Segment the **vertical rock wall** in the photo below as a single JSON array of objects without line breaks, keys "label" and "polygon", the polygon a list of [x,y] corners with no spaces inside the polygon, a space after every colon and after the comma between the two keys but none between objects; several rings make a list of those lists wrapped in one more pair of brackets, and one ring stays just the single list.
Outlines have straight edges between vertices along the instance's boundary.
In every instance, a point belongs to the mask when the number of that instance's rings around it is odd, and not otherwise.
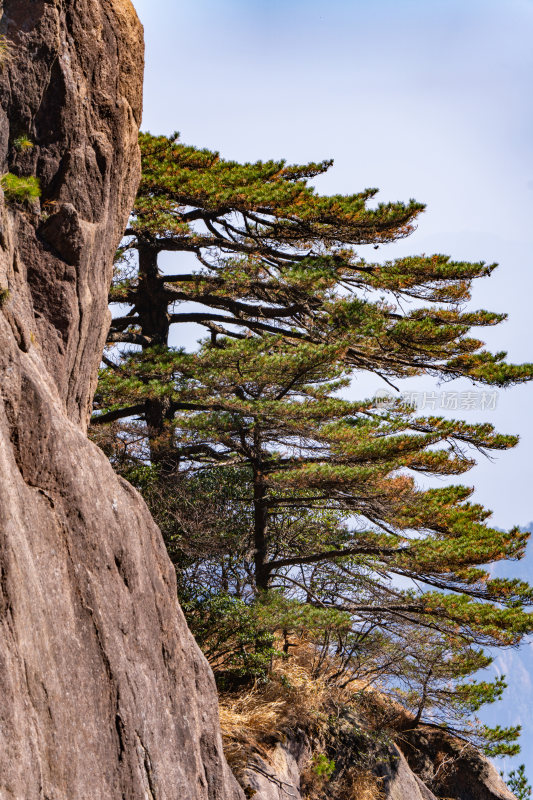
[{"label": "vertical rock wall", "polygon": [[20,176],[38,176],[43,191],[39,202],[20,202],[7,195],[0,199],[0,799],[5,800],[138,800],[236,799],[241,795],[223,759],[212,676],[187,629],[176,600],[175,579],[159,533],[140,497],[115,475],[103,455],[84,436],[108,319],[106,298],[113,254],[128,216],[138,179],[137,131],[140,119],[143,56],[141,28],[129,0],[6,0],[0,8],[0,170]]}]

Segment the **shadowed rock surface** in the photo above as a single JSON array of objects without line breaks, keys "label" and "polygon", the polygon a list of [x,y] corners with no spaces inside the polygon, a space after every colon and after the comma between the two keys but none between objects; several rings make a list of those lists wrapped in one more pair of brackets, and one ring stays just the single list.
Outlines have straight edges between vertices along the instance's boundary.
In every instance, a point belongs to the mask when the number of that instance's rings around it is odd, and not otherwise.
[{"label": "shadowed rock surface", "polygon": [[[0,74],[0,169],[21,176],[35,175],[41,179],[42,197],[32,204],[1,198],[0,209],[0,799],[5,800],[116,800],[232,799],[242,796],[223,759],[218,723],[217,700],[212,674],[189,633],[176,600],[175,577],[159,533],[139,495],[115,475],[105,457],[84,435],[108,322],[107,297],[113,254],[125,225],[138,182],[137,130],[140,120],[143,56],[141,28],[129,0],[8,0],[3,4],[0,31],[7,43]],[[34,147],[17,148],[15,140],[24,135]]]},{"label": "shadowed rock surface", "polygon": [[[249,793],[257,800],[285,800],[289,797],[295,800],[301,800],[307,793],[301,789],[302,773],[309,770],[312,747],[309,741],[298,732],[273,748],[267,760],[257,754],[251,758],[243,777]],[[435,796],[411,770],[404,756],[394,745],[371,754],[374,765],[373,772],[377,779],[373,793],[381,800],[438,800]],[[350,786],[350,782],[343,779],[343,774],[334,773],[331,780],[320,789],[311,790],[311,796],[317,798],[333,798],[337,800],[357,800],[358,796]],[[350,767],[360,754],[356,752],[346,752],[342,768]],[[371,790],[367,788],[364,797],[369,799]]]},{"label": "shadowed rock surface", "polygon": [[384,800],[437,800],[434,795],[420,779],[409,767],[405,758],[396,746],[392,746],[387,754],[388,758],[378,760],[375,771],[377,776],[381,779],[381,783]]},{"label": "shadowed rock surface", "polygon": [[450,797],[459,800],[516,800],[515,795],[507,788],[494,765],[472,746],[454,738],[442,731],[422,727],[404,735],[402,747],[411,767],[432,790],[438,797]]},{"label": "shadowed rock surface", "polygon": [[[334,736],[323,741],[311,738],[302,731],[288,731],[282,740],[271,746],[268,752],[252,753],[243,774],[243,783],[254,800],[283,800],[288,797],[299,800],[308,795],[315,800],[354,800],[360,796],[377,800],[479,800],[516,800],[515,796],[505,785],[494,766],[474,747],[441,731],[423,726],[402,735],[400,742],[402,750],[395,744],[375,731],[369,735],[353,712],[347,712],[335,721]],[[317,783],[313,778],[313,753],[325,752],[335,767],[329,780]],[[374,782],[363,784],[357,781],[357,775],[374,775]]]}]

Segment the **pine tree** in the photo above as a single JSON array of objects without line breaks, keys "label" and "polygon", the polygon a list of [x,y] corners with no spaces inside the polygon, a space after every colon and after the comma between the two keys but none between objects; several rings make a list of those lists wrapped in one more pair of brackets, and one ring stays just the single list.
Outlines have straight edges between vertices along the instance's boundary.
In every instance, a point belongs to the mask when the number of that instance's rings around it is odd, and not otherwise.
[{"label": "pine tree", "polygon": [[[402,402],[376,410],[374,401],[350,402],[337,397],[346,369],[337,345],[303,344],[288,351],[281,335],[243,340],[218,339],[216,345],[209,341],[195,354],[169,350],[155,359],[147,353],[133,354],[119,369],[107,374],[100,388],[121,405],[137,397],[165,396],[185,410],[175,409],[172,430],[176,468],[192,472],[203,508],[208,497],[202,475],[226,493],[223,529],[206,531],[211,550],[186,542],[175,550],[194,629],[219,668],[222,656],[236,658],[228,643],[230,623],[246,669],[257,668],[272,654],[273,634],[283,632],[288,649],[291,636],[306,630],[319,647],[333,648],[345,666],[338,674],[386,680],[414,715],[414,724],[428,713],[476,741],[491,743],[491,752],[516,752],[512,743],[519,730],[491,731],[480,725],[457,727],[459,718],[500,697],[504,681],[471,683],[467,677],[490,662],[478,645],[507,646],[516,644],[531,628],[530,616],[522,607],[532,602],[533,590],[523,581],[493,580],[481,565],[522,555],[528,535],[514,529],[506,533],[487,526],[488,511],[467,501],[472,490],[462,486],[423,490],[416,485],[413,474],[459,475],[473,466],[470,450],[503,450],[514,445],[517,439],[496,434],[491,426],[417,416]],[[311,625],[297,608],[308,605],[318,612]],[[146,433],[142,421],[129,431],[136,442]],[[255,622],[263,647],[246,648],[243,641],[256,645]],[[275,594],[297,605],[280,608]],[[412,589],[398,589],[398,579],[412,581]],[[141,464],[150,454],[141,450],[137,456]],[[216,651],[222,630],[224,648]],[[332,622],[331,611],[342,615]]]},{"label": "pine tree", "polygon": [[[533,590],[525,582],[490,578],[486,564],[522,556],[528,537],[515,528],[505,533],[487,525],[490,512],[469,500],[472,490],[462,485],[423,490],[415,480],[416,475],[460,475],[474,464],[473,453],[506,449],[515,445],[516,437],[498,435],[491,426],[419,416],[401,401],[377,407],[375,400],[343,401],[338,394],[355,370],[369,370],[387,381],[427,373],[444,379],[465,376],[477,382],[504,386],[533,377],[533,365],[513,366],[505,363],[505,353],[488,354],[469,328],[497,324],[506,315],[464,310],[473,279],[489,275],[495,265],[454,262],[441,255],[400,259],[375,265],[358,256],[352,247],[394,241],[410,232],[422,206],[413,201],[367,208],[373,189],[352,196],[321,197],[306,183],[329,164],[288,167],[282,161],[240,165],[174,141],[143,135],[143,180],[124,245],[110,302],[130,304],[129,314],[113,319],[108,342],[115,348],[102,371],[94,416],[94,430],[114,426],[106,444],[115,462],[130,478],[147,473],[160,496],[166,497],[170,546],[175,546],[184,587],[189,574],[202,571],[202,591],[189,600],[198,620],[198,608],[213,600],[215,618],[221,603],[243,603],[263,620],[271,613],[270,634],[281,633],[290,649],[290,631],[315,630],[316,645],[330,652],[334,642],[341,673],[368,658],[364,668],[391,677],[402,653],[413,658],[422,631],[432,632],[419,649],[428,662],[439,652],[445,665],[439,670],[430,665],[425,678],[403,659],[403,684],[421,676],[413,695],[415,720],[432,704],[440,708],[446,695],[460,713],[475,709],[501,694],[501,685],[482,683],[468,686],[464,679],[487,661],[479,646],[515,646],[533,627],[525,609],[532,602]],[[171,498],[179,483],[223,487],[222,508],[238,521],[234,528],[222,525],[212,544],[194,554],[173,531]],[[195,354],[168,347],[170,325],[199,321],[211,334]],[[169,250],[194,252],[200,266],[196,273],[163,275],[158,268],[158,254]],[[484,731],[485,740],[512,740],[517,731]],[[188,302],[204,305],[204,311],[189,311]],[[458,691],[446,689],[446,673]]]},{"label": "pine tree", "polygon": [[[119,252],[116,276],[109,301],[130,307],[128,313],[113,318],[107,342],[138,345],[145,350],[167,345],[171,325],[195,322],[209,329],[213,338],[222,333],[239,339],[250,335],[281,334],[288,344],[343,342],[345,362],[353,369],[370,371],[387,380],[429,373],[447,379],[466,376],[480,382],[502,386],[531,378],[532,365],[514,366],[504,363],[505,353],[488,354],[479,338],[469,336],[470,327],[493,326],[506,316],[485,311],[463,311],[473,279],[490,275],[496,265],[453,261],[442,255],[408,257],[380,264],[367,261],[352,248],[371,244],[375,247],[408,236],[424,206],[414,201],[367,206],[378,190],[368,189],[353,195],[320,196],[307,182],[324,172],[333,162],[295,166],[273,161],[242,164],[221,159],[218,154],[179,144],[176,135],[169,139],[143,134],[140,138],[144,174],[123,247]],[[109,421],[141,413],[159,444],[166,422],[172,419],[173,410],[164,400],[149,398],[142,404],[114,409],[97,421]],[[193,253],[198,263],[198,271],[164,276],[158,266],[158,255],[168,251]],[[402,311],[402,301],[414,302],[412,310]],[[162,454],[153,449],[153,460],[162,460]],[[190,303],[202,305],[203,310],[190,310]]]},{"label": "pine tree", "polygon": [[525,765],[521,764],[516,770],[511,771],[507,779],[507,785],[519,800],[526,800],[532,796],[532,788],[527,779],[525,772]]},{"label": "pine tree", "polygon": [[[384,606],[397,603],[395,592],[385,601],[382,579],[374,580],[366,574],[369,569],[419,580],[439,590],[463,593],[459,602],[453,594],[428,594],[418,603],[409,598],[401,613],[451,616],[452,624],[461,616],[489,641],[515,642],[514,625],[518,638],[527,628],[530,619],[517,610],[517,603],[531,601],[531,588],[519,581],[491,580],[479,565],[522,555],[529,534],[514,529],[505,533],[484,524],[491,512],[467,501],[472,490],[462,486],[425,490],[418,488],[412,474],[457,475],[467,471],[474,463],[468,450],[504,450],[516,444],[516,437],[496,434],[490,424],[470,425],[437,417],[418,417],[401,401],[379,412],[373,399],[359,402],[346,401],[334,395],[344,383],[342,353],[336,345],[303,344],[288,351],[281,335],[244,340],[208,342],[196,354],[167,350],[154,359],[151,353],[132,354],[119,369],[107,373],[100,390],[121,405],[136,397],[166,397],[172,410],[173,467],[216,469],[216,465],[241,469],[249,486],[247,499],[251,514],[249,551],[253,553],[253,591],[265,591],[272,585],[288,587],[293,566],[313,574],[314,565],[325,562],[362,565],[360,597],[376,592]],[[465,601],[465,596],[502,603],[506,610]],[[329,575],[322,591],[333,592],[333,575]],[[312,595],[314,590],[304,577],[304,591]],[[356,520],[356,526],[346,524],[346,519]],[[348,584],[356,578],[349,571]],[[146,433],[142,423],[138,434]],[[341,573],[335,579],[343,584]]]}]

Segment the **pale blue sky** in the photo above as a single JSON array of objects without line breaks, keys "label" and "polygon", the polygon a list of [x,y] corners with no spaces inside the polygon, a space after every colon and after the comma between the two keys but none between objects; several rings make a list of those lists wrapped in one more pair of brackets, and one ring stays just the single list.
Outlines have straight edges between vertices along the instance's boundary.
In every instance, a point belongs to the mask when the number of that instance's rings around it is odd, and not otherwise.
[{"label": "pale blue sky", "polygon": [[[350,192],[377,185],[382,200],[417,198],[429,206],[412,238],[379,251],[383,258],[405,253],[444,252],[458,259],[499,261],[500,269],[476,289],[475,302],[491,309],[509,312],[511,319],[486,337],[494,349],[507,349],[515,361],[533,360],[531,312],[533,289],[533,102],[533,0],[277,0],[194,0],[134,0],[146,33],[147,55],[143,128],[157,134],[180,130],[184,142],[220,150],[223,156],[243,160],[283,157],[294,163],[333,157],[336,165],[316,184],[322,192]],[[500,392],[496,411],[461,413],[469,421],[487,419],[503,431],[521,433],[520,447],[474,469],[464,481],[476,486],[478,499],[493,510],[497,525],[526,524],[533,519],[531,454],[533,450],[533,385]],[[352,393],[365,397],[379,387],[376,380],[356,379]],[[434,383],[423,379],[414,388],[432,390]],[[185,344],[195,340],[201,331],[190,329]],[[469,390],[472,386],[462,381],[456,388]]]},{"label": "pale blue sky", "polygon": [[[144,128],[158,134],[180,129],[183,141],[220,150],[224,156],[243,160],[283,157],[295,162],[334,157],[334,168],[317,182],[323,192],[350,192],[377,185],[382,200],[417,198],[429,206],[412,238],[380,252],[384,256],[413,252],[446,252],[459,259],[500,261],[500,269],[476,290],[475,300],[491,309],[509,311],[511,320],[489,334],[492,347],[508,349],[514,360],[533,360],[529,323],[533,280],[531,221],[533,217],[533,107],[530,99],[533,80],[533,0],[422,0],[312,1],[197,0],[193,2],[136,0],[136,7],[145,26],[147,49]],[[495,511],[495,523],[504,526],[533,520],[529,453],[533,450],[532,386],[502,392],[489,419],[505,431],[522,433],[520,448],[478,468],[466,478],[476,485],[479,499]],[[353,391],[360,396],[372,393],[377,384],[360,377]],[[416,384],[420,389],[433,388],[428,380]],[[467,419],[489,417],[469,411]],[[200,331],[190,330],[187,338],[194,340]]]}]

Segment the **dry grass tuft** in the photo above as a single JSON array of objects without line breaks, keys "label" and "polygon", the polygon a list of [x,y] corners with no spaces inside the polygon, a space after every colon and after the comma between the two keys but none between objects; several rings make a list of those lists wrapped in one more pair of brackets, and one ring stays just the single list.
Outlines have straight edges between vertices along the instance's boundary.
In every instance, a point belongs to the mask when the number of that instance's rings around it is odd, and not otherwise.
[{"label": "dry grass tuft", "polygon": [[411,727],[414,715],[389,695],[372,686],[366,691],[359,694],[357,706],[358,714],[364,719],[368,729],[375,731],[387,731],[393,737],[400,732]]},{"label": "dry grass tuft", "polygon": [[13,43],[3,35],[0,35],[0,70],[12,60],[15,47]]},{"label": "dry grass tuft", "polygon": [[280,733],[279,722],[283,715],[286,703],[284,699],[274,700],[265,696],[260,687],[254,686],[253,688],[237,696],[228,696],[221,699],[220,708],[220,719],[223,735],[230,738],[254,737],[258,739]]},{"label": "dry grass tuft", "polygon": [[[322,662],[320,674],[316,676],[316,650],[303,639],[293,650],[290,658],[274,662],[268,683],[256,684],[251,688],[235,694],[221,694],[220,699],[220,718],[226,757],[236,777],[241,779],[252,754],[257,753],[268,761],[269,753],[276,742],[283,741],[288,732],[297,728],[304,729],[320,748],[328,732],[331,718],[347,707],[357,707],[357,713],[368,725],[371,730],[393,730],[397,724],[404,721],[405,711],[376,689],[369,688],[364,681],[354,681],[341,688],[331,677],[337,668],[332,660],[331,670]],[[302,794],[308,800],[383,800],[382,782],[363,763],[350,765],[331,777],[318,771],[311,760],[302,773]]]},{"label": "dry grass tuft", "polygon": [[327,728],[329,715],[346,702],[359,687],[352,685],[350,689],[341,690],[333,684],[329,685],[327,671],[316,678],[313,673],[314,655],[312,647],[302,640],[288,660],[280,660],[274,663],[268,682],[254,685],[251,689],[234,694],[221,694],[220,699],[220,719],[226,756],[230,765],[237,775],[241,774],[251,754],[255,752],[266,756],[274,741],[282,740],[287,731],[296,727],[305,729],[310,735],[317,735]]},{"label": "dry grass tuft", "polygon": [[250,690],[237,696],[228,696],[221,698],[219,708],[220,720],[225,754],[228,762],[237,777],[241,774],[252,752],[265,752],[264,744],[269,738],[282,736],[280,721],[283,717],[285,702],[281,699],[273,701],[262,696],[261,689],[255,686]]},{"label": "dry grass tuft", "polygon": [[369,771],[359,772],[352,770],[347,777],[346,793],[342,792],[344,797],[351,800],[383,800],[384,796],[382,788],[382,781]]},{"label": "dry grass tuft", "polygon": [[273,741],[283,739],[286,731],[295,726],[317,732],[328,718],[324,712],[329,700],[328,687],[322,678],[313,678],[308,669],[292,657],[290,660],[277,662],[273,668],[269,681],[264,684],[255,684],[251,689],[234,694],[221,695],[219,710],[225,752],[229,764],[237,773],[241,772],[251,754],[257,752],[264,756],[268,754],[268,747]]},{"label": "dry grass tuft", "polygon": [[258,737],[265,736],[275,736],[295,722],[300,727],[306,727],[319,721],[322,712],[331,699],[331,692],[324,677],[314,678],[307,666],[296,657],[276,662],[273,667],[268,682],[261,684],[255,684],[250,690],[234,694],[222,695],[220,699],[220,712],[224,735],[231,737],[239,735],[245,730]]}]

